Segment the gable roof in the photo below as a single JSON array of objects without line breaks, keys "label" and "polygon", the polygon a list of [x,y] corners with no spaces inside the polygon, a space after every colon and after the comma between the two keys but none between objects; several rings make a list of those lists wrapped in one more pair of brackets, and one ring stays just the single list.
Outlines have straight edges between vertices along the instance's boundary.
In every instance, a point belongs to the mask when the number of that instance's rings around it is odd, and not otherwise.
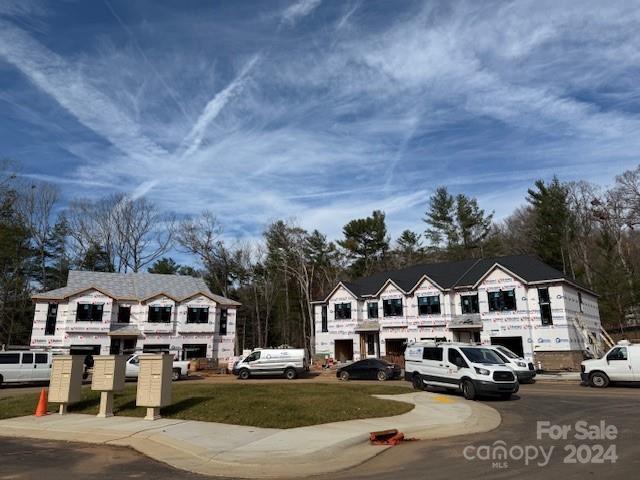
[{"label": "gable roof", "polygon": [[240,303],[222,296],[214,294],[210,291],[202,278],[178,275],[143,273],[120,273],[77,271],[71,270],[69,273],[66,287],[35,294],[31,298],[36,299],[62,300],[87,290],[94,289],[117,300],[134,300],[143,301],[159,294],[163,294],[177,301],[182,301],[199,294],[207,296],[218,304],[229,306],[239,306]]},{"label": "gable roof", "polygon": [[558,270],[546,264],[536,257],[527,255],[514,255],[510,256],[494,257],[480,259],[470,259],[459,261],[416,265],[401,269],[383,272],[349,282],[341,282],[360,298],[376,296],[389,280],[406,292],[411,292],[426,277],[437,286],[445,291],[456,288],[470,288],[474,286],[495,267],[501,267],[521,279],[527,284],[546,281],[565,281],[583,290],[593,293],[574,279],[565,275]]}]

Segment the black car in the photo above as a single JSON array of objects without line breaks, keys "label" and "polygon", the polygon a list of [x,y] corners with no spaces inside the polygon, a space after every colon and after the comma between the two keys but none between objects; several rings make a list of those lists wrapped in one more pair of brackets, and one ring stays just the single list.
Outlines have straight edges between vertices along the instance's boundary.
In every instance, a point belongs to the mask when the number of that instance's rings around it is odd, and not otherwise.
[{"label": "black car", "polygon": [[401,369],[399,366],[380,359],[364,359],[339,368],[336,372],[336,376],[341,380],[360,379],[376,380],[383,381],[401,377]]}]

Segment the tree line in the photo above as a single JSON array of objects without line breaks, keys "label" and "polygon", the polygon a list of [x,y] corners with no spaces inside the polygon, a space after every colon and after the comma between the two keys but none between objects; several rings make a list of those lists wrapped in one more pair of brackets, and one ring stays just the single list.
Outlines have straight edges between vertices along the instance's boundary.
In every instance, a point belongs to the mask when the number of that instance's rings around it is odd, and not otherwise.
[{"label": "tree line", "polygon": [[[265,228],[260,242],[229,241],[213,210],[182,218],[162,210],[148,198],[133,198],[120,192],[95,199],[74,199],[62,206],[61,193],[56,185],[40,182],[26,182],[12,171],[12,164],[4,162],[0,188],[0,344],[27,344],[33,316],[31,293],[64,287],[69,269],[115,272],[148,272],[201,276],[214,292],[242,302],[237,319],[237,349],[284,344],[314,348],[314,323],[312,301],[322,298],[340,280],[348,280],[414,264],[514,254],[532,254],[598,293],[601,317],[606,327],[621,330],[638,318],[640,255],[637,228],[640,224],[640,167],[621,173],[608,189],[588,182],[535,181],[522,204],[502,221],[495,221],[494,213],[483,210],[476,198],[462,193],[453,195],[445,185],[437,188],[426,203],[424,216],[393,240],[388,233],[384,211],[374,211],[370,216],[349,221],[342,229],[342,238],[331,241],[320,230],[307,231],[290,219],[274,221]],[[190,265],[179,265],[171,256],[175,251],[192,260]]]}]

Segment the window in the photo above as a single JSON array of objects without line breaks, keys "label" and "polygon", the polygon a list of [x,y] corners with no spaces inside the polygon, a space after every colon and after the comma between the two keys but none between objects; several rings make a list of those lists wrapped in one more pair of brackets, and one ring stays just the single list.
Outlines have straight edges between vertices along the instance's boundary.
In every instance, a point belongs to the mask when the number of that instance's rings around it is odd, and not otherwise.
[{"label": "window", "polygon": [[21,363],[24,364],[33,364],[33,361],[34,357],[33,353],[23,353],[22,355],[22,359]]},{"label": "window", "polygon": [[221,309],[220,317],[220,321],[219,334],[222,335],[227,335],[227,324],[228,310],[226,309]]},{"label": "window", "polygon": [[502,364],[503,361],[494,350],[487,348],[474,348],[462,347],[461,350],[471,362],[477,363],[496,364]]},{"label": "window", "polygon": [[390,299],[388,300],[383,300],[383,312],[385,317],[402,316],[403,312],[402,299]]},{"label": "window", "polygon": [[465,368],[469,366],[464,359],[462,355],[458,350],[453,348],[448,348],[448,360],[451,364]]},{"label": "window", "polygon": [[607,361],[625,361],[628,359],[627,348],[625,347],[616,347],[607,354]]},{"label": "window", "polygon": [[324,305],[321,308],[321,331],[324,333],[328,332],[328,322],[327,307],[328,306]]},{"label": "window", "polygon": [[187,360],[201,358],[206,358],[207,344],[184,344],[182,351],[182,360]]},{"label": "window", "polygon": [[583,310],[583,301],[582,294],[583,293],[579,292],[578,293],[579,310],[582,314]]},{"label": "window", "polygon": [[334,305],[335,313],[335,319],[351,319],[351,303],[342,303],[340,304],[336,304]]},{"label": "window", "polygon": [[168,344],[146,344],[144,345],[143,346],[143,353],[169,353],[170,349],[170,345]]},{"label": "window", "polygon": [[541,319],[542,326],[553,325],[551,306],[550,298],[548,288],[539,288],[538,291],[539,304]]},{"label": "window", "polygon": [[371,302],[367,304],[368,316],[369,319],[373,319],[378,318],[378,303],[376,302]]},{"label": "window", "polygon": [[19,364],[20,360],[20,354],[18,353],[0,353],[0,364]]},{"label": "window", "polygon": [[45,327],[45,335],[54,335],[55,333],[57,317],[58,305],[56,304],[49,304],[48,307],[46,322]]},{"label": "window", "polygon": [[209,308],[195,308],[189,307],[187,311],[187,318],[186,323],[208,323]]},{"label": "window", "polygon": [[38,364],[45,364],[49,363],[48,355],[45,353],[36,353],[35,356],[35,363]]},{"label": "window", "polygon": [[172,307],[165,307],[149,306],[148,323],[170,323],[171,319],[171,315]]},{"label": "window", "polygon": [[461,302],[462,314],[472,314],[479,313],[479,306],[478,295],[476,294],[474,295],[467,295],[461,296]]},{"label": "window", "polygon": [[252,353],[247,357],[246,358],[243,363],[247,363],[259,360],[261,352],[259,351],[257,351]]},{"label": "window", "polygon": [[423,359],[428,360],[439,361],[443,361],[443,349],[440,347],[424,347],[423,352]]},{"label": "window", "polygon": [[516,305],[515,290],[506,290],[502,291],[488,292],[489,311],[516,311]]},{"label": "window", "polygon": [[441,313],[440,304],[440,300],[439,296],[428,296],[424,297],[418,297],[418,311],[419,315],[426,315],[439,314]]},{"label": "window", "polygon": [[103,304],[84,304],[78,303],[77,308],[76,321],[94,321],[98,322],[102,321],[103,309]]},{"label": "window", "polygon": [[119,306],[118,309],[118,315],[117,322],[120,323],[130,323],[131,306]]}]

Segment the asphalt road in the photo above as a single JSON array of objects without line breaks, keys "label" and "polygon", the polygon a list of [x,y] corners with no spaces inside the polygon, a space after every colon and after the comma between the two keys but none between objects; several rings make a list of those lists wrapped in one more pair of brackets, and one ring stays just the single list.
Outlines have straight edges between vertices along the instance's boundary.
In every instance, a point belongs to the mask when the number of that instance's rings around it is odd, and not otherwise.
[{"label": "asphalt road", "polygon": [[[640,467],[640,388],[613,388],[598,390],[572,385],[540,383],[523,386],[519,395],[509,402],[485,400],[487,404],[499,410],[504,421],[498,429],[488,433],[426,442],[410,442],[391,448],[365,464],[341,473],[329,475],[325,479],[385,479],[518,478],[580,479],[593,478],[636,478]],[[148,459],[128,449],[72,443],[15,439],[0,439],[0,479],[74,479],[151,478],[155,480],[198,479],[203,477],[186,473]],[[600,425],[600,421],[617,428],[615,435],[609,426],[609,439],[587,441],[574,438],[578,421],[587,422],[588,426]],[[537,438],[537,421],[547,422],[551,425],[570,426],[566,439],[552,439],[547,435]],[[505,442],[510,457],[505,460],[483,460],[484,456],[497,440]],[[599,448],[594,444],[599,444],[610,453],[603,458],[604,463],[591,463],[598,458]],[[564,463],[564,459],[571,453],[569,445],[576,446],[576,463]],[[535,451],[537,456],[526,465],[518,453],[527,451],[532,458]],[[554,447],[545,466],[540,466],[544,461],[541,447],[548,456],[550,447]],[[612,463],[614,447],[616,460]]]}]

